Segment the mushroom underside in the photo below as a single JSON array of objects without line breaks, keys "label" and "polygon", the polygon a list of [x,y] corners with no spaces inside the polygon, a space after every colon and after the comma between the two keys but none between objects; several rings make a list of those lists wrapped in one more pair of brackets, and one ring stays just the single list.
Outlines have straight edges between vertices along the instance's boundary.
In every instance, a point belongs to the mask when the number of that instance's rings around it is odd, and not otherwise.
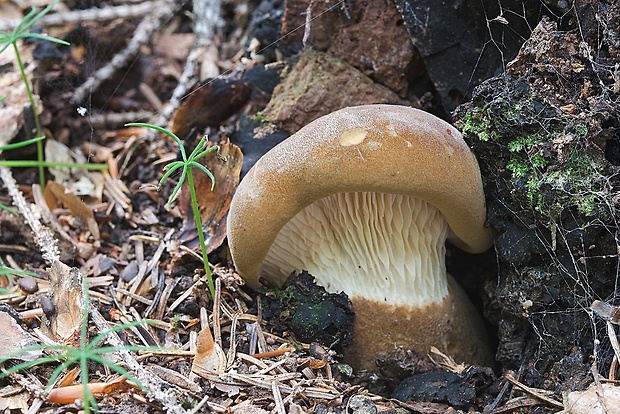
[{"label": "mushroom underside", "polygon": [[353,298],[358,296],[370,300],[398,306],[402,305],[418,307],[441,302],[448,292],[445,270],[445,242],[448,232],[448,224],[439,210],[432,205],[418,198],[404,195],[364,192],[352,192],[335,194],[317,201],[300,211],[279,232],[262,264],[261,276],[278,286],[292,273],[307,270],[329,291],[335,293],[343,291]]}]

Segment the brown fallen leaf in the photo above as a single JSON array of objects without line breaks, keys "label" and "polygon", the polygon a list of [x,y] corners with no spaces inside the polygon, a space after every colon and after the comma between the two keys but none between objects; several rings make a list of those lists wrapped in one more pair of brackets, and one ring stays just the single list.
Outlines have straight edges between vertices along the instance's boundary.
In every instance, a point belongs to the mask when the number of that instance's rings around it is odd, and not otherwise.
[{"label": "brown fallen leaf", "polygon": [[591,305],[590,309],[600,317],[611,322],[615,324],[620,324],[620,307],[613,306],[599,300],[595,300]]},{"label": "brown fallen leaf", "polygon": [[78,367],[74,367],[69,371],[57,382],[56,386],[60,388],[60,387],[64,387],[72,385],[75,382],[81,371]]},{"label": "brown fallen leaf", "polygon": [[86,223],[88,230],[95,241],[100,239],[99,227],[95,219],[93,210],[76,195],[68,190],[65,186],[53,181],[49,181],[45,187],[44,198],[51,211],[56,208],[57,208],[59,203],[69,209],[73,215]]},{"label": "brown fallen leaf", "polygon": [[[0,65],[4,68],[0,76],[0,97],[5,98],[0,108],[0,146],[8,144],[19,132],[24,125],[24,109],[29,103],[27,91],[21,76],[13,48],[8,48],[0,54]],[[26,45],[21,41],[17,43],[20,51],[20,56],[26,68],[26,76],[29,82],[32,86],[33,73],[37,66],[31,55],[35,45]],[[43,107],[38,95],[34,95],[38,113],[42,112]]]},{"label": "brown fallen leaf", "polygon": [[196,353],[192,365],[191,371],[200,376],[205,377],[209,374],[218,374],[224,372],[226,365],[226,360],[223,352],[219,345],[213,340],[213,337],[209,328],[205,327],[199,332],[197,342]]},{"label": "brown fallen leaf", "polygon": [[21,412],[28,412],[30,406],[31,394],[25,388],[21,388],[16,386],[6,385],[3,389],[7,396],[0,398],[0,412],[6,413]]},{"label": "brown fallen leaf", "polygon": [[[82,384],[77,384],[68,386],[56,388],[51,390],[46,399],[47,402],[62,404],[71,404],[77,399],[84,399],[84,389]],[[119,377],[112,381],[104,383],[99,382],[93,383],[88,383],[87,387],[92,394],[96,397],[100,397],[104,395],[109,394],[117,390],[125,388],[125,382],[128,380],[124,377]]]},{"label": "brown fallen leaf", "polygon": [[248,84],[237,80],[217,78],[198,85],[177,110],[174,115],[170,130],[183,140],[187,138],[193,131],[199,134],[208,126],[216,127],[233,114],[244,105],[250,96],[251,88]]},{"label": "brown fallen leaf", "polygon": [[230,408],[230,412],[233,414],[267,414],[270,412],[263,409],[253,404],[251,400],[247,400],[249,401],[245,401],[238,405]]},{"label": "brown fallen leaf", "polygon": [[[193,175],[205,238],[208,254],[221,245],[226,235],[226,220],[232,198],[238,185],[243,159],[243,155],[239,147],[229,142],[220,146],[220,156],[219,158],[214,151],[206,155],[202,162],[213,174],[215,178],[215,187],[211,192],[211,181],[207,175],[197,169]],[[179,236],[179,241],[194,250],[199,249],[189,191],[186,185],[182,190],[179,200],[179,208],[187,219]],[[225,162],[220,157],[225,157]]]}]

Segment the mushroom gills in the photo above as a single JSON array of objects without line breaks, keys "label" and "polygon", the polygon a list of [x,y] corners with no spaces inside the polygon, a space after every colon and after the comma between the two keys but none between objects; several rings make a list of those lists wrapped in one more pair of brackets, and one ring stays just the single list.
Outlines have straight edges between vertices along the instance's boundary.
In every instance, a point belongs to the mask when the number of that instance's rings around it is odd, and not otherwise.
[{"label": "mushroom gills", "polygon": [[262,264],[261,276],[276,285],[292,273],[306,270],[316,278],[329,292],[336,293],[343,291],[351,297],[359,296],[374,301],[392,305],[422,307],[442,301],[448,293],[445,265],[445,242],[448,232],[447,222],[439,210],[430,204],[416,197],[393,194],[361,192],[335,194],[317,201],[303,209],[281,229]]}]

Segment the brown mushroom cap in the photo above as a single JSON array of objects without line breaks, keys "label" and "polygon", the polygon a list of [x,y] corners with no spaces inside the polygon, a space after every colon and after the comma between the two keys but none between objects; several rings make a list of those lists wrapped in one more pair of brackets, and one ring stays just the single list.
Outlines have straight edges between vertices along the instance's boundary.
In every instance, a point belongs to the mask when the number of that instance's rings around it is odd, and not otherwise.
[{"label": "brown mushroom cap", "polygon": [[[229,246],[238,272],[253,287],[259,287],[261,277],[278,286],[284,282],[292,270],[308,270],[330,291],[344,290],[352,298],[355,313],[363,318],[355,329],[357,338],[354,348],[365,354],[362,358],[374,358],[386,342],[406,346],[410,344],[426,353],[430,344],[451,353],[464,334],[478,336],[459,357],[488,361],[480,319],[469,322],[469,316],[476,313],[459,286],[447,279],[444,260],[446,238],[467,252],[481,253],[492,245],[490,233],[484,226],[486,211],[479,169],[476,159],[458,131],[449,124],[425,112],[408,107],[385,105],[369,105],[345,108],[313,121],[273,149],[258,161],[241,182],[233,199],[228,217]],[[380,323],[386,321],[381,340],[368,349],[360,341],[378,333],[365,323]],[[340,245],[331,247],[321,227],[337,233]],[[379,285],[355,278],[381,278]],[[333,263],[318,264],[324,257],[336,256]],[[295,255],[303,256],[307,244],[311,252],[296,263]],[[342,248],[343,238],[350,241],[354,248]],[[410,335],[417,330],[420,338],[410,339]],[[438,328],[445,332],[435,335],[429,334]],[[342,278],[354,279],[340,284]]]},{"label": "brown mushroom cap", "polygon": [[228,237],[237,271],[254,287],[259,286],[260,266],[282,227],[304,208],[318,200],[334,194],[349,192],[373,192],[414,196],[435,206],[446,219],[451,231],[448,239],[459,248],[472,253],[481,253],[493,244],[489,231],[484,226],[486,215],[484,195],[477,161],[458,130],[444,121],[423,111],[408,107],[388,105],[368,105],[345,108],[315,120],[281,143],[260,159],[242,180],[233,199],[228,218]]}]

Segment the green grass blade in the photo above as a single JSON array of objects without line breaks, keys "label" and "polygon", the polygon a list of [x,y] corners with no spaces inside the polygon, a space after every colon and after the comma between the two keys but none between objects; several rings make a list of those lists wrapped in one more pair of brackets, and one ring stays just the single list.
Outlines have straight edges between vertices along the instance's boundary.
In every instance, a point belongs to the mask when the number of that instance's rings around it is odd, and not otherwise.
[{"label": "green grass blade", "polygon": [[35,33],[29,33],[20,37],[25,38],[34,38],[59,44],[66,46],[70,46],[71,44],[61,39],[60,39],[47,35]]},{"label": "green grass blade", "polygon": [[71,361],[65,361],[60,364],[53,372],[48,379],[46,384],[45,393],[48,394],[54,386],[56,380],[60,375],[64,369],[65,369],[77,361],[73,360],[69,360]]},{"label": "green grass blade", "polygon": [[19,217],[19,213],[13,209],[1,203],[0,204],[0,209],[4,210],[17,217],[18,215]]},{"label": "green grass blade", "polygon": [[187,160],[186,153],[181,140],[178,136],[169,130],[156,125],[151,124],[147,123],[128,123],[124,125],[127,127],[144,127],[148,128],[153,129],[170,137],[174,139],[178,145],[182,156],[183,160]]},{"label": "green grass blade", "polygon": [[[22,21],[29,21],[25,25],[21,26],[17,25],[22,33],[28,30],[55,7],[59,0],[55,0],[40,12],[41,13],[36,14],[36,8],[33,7],[31,11],[26,15]],[[27,20],[30,19],[30,21]]]},{"label": "green grass blade", "polygon": [[12,269],[6,266],[0,265],[0,275],[12,275],[29,276],[37,278],[41,278],[41,276],[36,273],[28,271]]},{"label": "green grass blade", "polygon": [[38,137],[11,144],[3,145],[5,146],[0,146],[0,151],[6,151],[23,147],[37,142],[45,139],[44,135],[43,137]]},{"label": "green grass blade", "polygon": [[195,156],[195,158],[191,159],[194,161],[199,159],[205,156],[209,153],[214,151],[215,150],[219,151],[220,149],[218,145],[213,145]]},{"label": "green grass blade", "polygon": [[[0,378],[4,378],[14,373],[36,366],[52,362],[58,362],[65,359],[65,358],[58,355],[53,355],[55,356],[50,356],[38,358],[32,361],[26,361],[13,366],[13,367],[8,368],[1,373],[0,374]],[[6,361],[7,360],[1,361],[0,360],[0,364]]]},{"label": "green grass blade", "polygon": [[[190,155],[189,160],[193,160],[197,159],[201,157],[200,153],[203,151],[208,144],[208,140],[207,140],[206,136],[201,138],[199,142],[193,150]],[[207,151],[211,150],[210,149],[210,148],[206,150]]]},{"label": "green grass blade", "polygon": [[12,35],[12,39],[8,41],[11,43],[16,40],[17,40],[19,35],[30,28],[31,26],[30,22],[33,20],[37,12],[36,7],[32,6],[30,11],[26,14],[14,29]]}]

